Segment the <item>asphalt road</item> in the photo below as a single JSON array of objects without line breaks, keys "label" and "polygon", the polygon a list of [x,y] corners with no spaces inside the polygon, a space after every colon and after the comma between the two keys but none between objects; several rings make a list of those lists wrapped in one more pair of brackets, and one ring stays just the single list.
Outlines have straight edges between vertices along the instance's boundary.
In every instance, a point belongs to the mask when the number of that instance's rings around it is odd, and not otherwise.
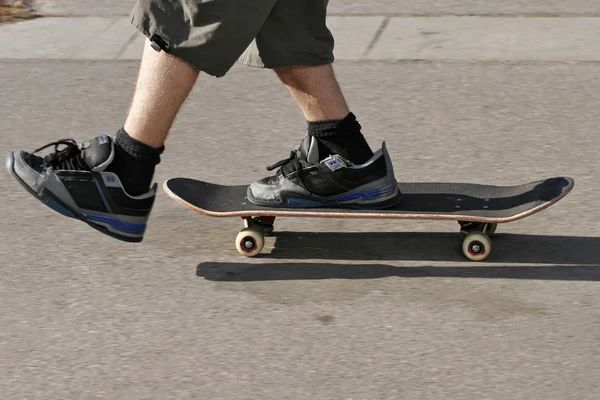
[{"label": "asphalt road", "polygon": [[[600,72],[596,64],[405,63],[345,62],[335,64],[341,84],[373,148],[386,139],[399,180],[472,182],[510,184],[557,175],[569,175],[576,179],[574,193],[543,213],[500,227],[488,263],[470,263],[462,257],[457,226],[450,222],[278,219],[277,234],[267,240],[264,257],[244,260],[232,245],[242,221],[202,217],[175,203],[161,191],[143,244],[124,244],[103,236],[79,222],[61,217],[33,199],[5,173],[0,174],[0,260],[0,393],[2,398],[85,399],[199,398],[206,399],[596,399],[600,390],[600,290],[599,172]],[[287,156],[306,128],[298,110],[271,72],[238,66],[222,80],[202,76],[175,124],[156,177],[159,185],[170,176],[185,176],[241,185],[266,175],[265,166]],[[2,155],[14,149],[32,149],[59,138],[72,137],[79,140],[116,131],[124,121],[137,69],[137,62],[4,61],[0,62]]]}]

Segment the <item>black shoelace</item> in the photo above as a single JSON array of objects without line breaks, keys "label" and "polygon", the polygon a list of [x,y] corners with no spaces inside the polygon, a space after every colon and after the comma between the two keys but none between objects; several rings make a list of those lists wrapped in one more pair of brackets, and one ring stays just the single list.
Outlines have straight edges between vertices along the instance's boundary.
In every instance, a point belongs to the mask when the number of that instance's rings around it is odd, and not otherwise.
[{"label": "black shoelace", "polygon": [[[54,151],[43,158],[42,164],[43,168],[51,167],[56,169],[75,170],[90,170],[85,166],[81,164],[79,155],[82,153],[74,139],[63,139],[58,141],[50,143],[35,150],[32,154],[37,153],[49,147],[54,146]],[[59,149],[61,145],[66,147]]]},{"label": "black shoelace", "polygon": [[284,159],[272,165],[267,167],[267,170],[270,171],[274,170],[275,168],[282,167],[276,172],[279,174],[284,173],[282,174],[287,175],[302,169],[303,164],[300,158],[299,152],[298,150],[294,150],[290,152],[290,156],[286,159]]}]

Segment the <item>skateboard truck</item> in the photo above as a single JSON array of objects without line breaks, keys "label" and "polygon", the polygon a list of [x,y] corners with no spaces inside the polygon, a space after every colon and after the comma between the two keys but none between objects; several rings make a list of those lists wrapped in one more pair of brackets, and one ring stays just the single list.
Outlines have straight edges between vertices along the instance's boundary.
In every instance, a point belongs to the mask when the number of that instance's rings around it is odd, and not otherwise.
[{"label": "skateboard truck", "polygon": [[470,233],[475,231],[479,231],[485,233],[490,236],[496,231],[497,225],[496,223],[469,222],[459,221],[461,228],[460,232],[466,235]]},{"label": "skateboard truck", "polygon": [[261,231],[265,236],[269,235],[273,232],[274,228],[274,222],[277,217],[271,216],[263,216],[255,217],[249,216],[251,217],[242,217],[244,224],[245,228],[255,228]]},{"label": "skateboard truck", "polygon": [[[276,217],[260,216],[261,217],[243,216],[244,228],[238,234],[236,238],[236,248],[240,254],[249,257],[257,256],[262,250],[264,246],[264,237],[272,233],[274,229],[274,221]],[[492,246],[490,237],[495,233],[497,227],[497,223],[478,223],[459,221],[461,228],[460,233],[465,235],[462,245],[463,254],[469,259],[473,261],[483,261],[490,255]]]}]

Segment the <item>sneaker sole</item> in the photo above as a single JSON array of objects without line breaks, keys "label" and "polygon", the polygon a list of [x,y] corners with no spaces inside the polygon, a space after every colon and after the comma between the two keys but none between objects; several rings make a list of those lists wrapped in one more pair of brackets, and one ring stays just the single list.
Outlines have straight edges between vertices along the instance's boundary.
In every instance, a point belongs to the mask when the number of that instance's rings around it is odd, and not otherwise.
[{"label": "sneaker sole", "polygon": [[104,226],[95,223],[88,220],[86,216],[68,206],[61,201],[49,191],[43,188],[41,194],[39,194],[32,189],[18,176],[14,170],[14,155],[12,152],[7,158],[5,162],[5,166],[12,177],[29,193],[48,207],[66,217],[77,219],[85,223],[94,229],[106,235],[124,242],[138,243],[142,241],[144,237],[133,237],[119,234],[110,230]]},{"label": "sneaker sole", "polygon": [[[389,198],[375,203],[341,203],[325,199],[321,199],[297,197],[289,197],[282,203],[273,203],[260,201],[254,198],[250,190],[248,190],[247,197],[250,202],[256,205],[274,208],[332,208],[343,209],[366,210],[384,210],[396,206],[401,200],[401,193],[398,191]],[[353,192],[352,196],[360,197],[361,192]],[[379,190],[375,190],[371,192],[376,192]],[[340,199],[339,196],[334,199]]]}]

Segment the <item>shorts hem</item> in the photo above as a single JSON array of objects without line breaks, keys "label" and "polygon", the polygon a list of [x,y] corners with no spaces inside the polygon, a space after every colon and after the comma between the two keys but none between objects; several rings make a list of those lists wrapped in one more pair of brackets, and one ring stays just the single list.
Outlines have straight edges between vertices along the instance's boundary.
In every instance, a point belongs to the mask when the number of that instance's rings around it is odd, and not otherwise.
[{"label": "shorts hem", "polygon": [[[171,48],[168,50],[160,50],[175,57],[189,65],[191,67],[199,71],[207,74],[214,77],[219,78],[225,76],[232,67],[226,68],[212,68],[201,65],[194,62],[193,57],[187,57],[179,52],[177,48]],[[146,40],[150,40],[151,34],[143,28],[142,24],[135,23],[135,19],[133,17],[131,23],[133,27],[145,36]],[[160,31],[156,30],[155,34],[160,36],[164,38]]]},{"label": "shorts hem", "polygon": [[246,55],[238,60],[241,64],[252,67],[259,68],[271,69],[298,66],[314,66],[327,65],[331,64],[335,61],[335,57],[332,55],[328,57],[307,57],[304,55],[294,55],[292,53],[289,57],[277,62],[264,62],[260,56],[254,55]]}]

